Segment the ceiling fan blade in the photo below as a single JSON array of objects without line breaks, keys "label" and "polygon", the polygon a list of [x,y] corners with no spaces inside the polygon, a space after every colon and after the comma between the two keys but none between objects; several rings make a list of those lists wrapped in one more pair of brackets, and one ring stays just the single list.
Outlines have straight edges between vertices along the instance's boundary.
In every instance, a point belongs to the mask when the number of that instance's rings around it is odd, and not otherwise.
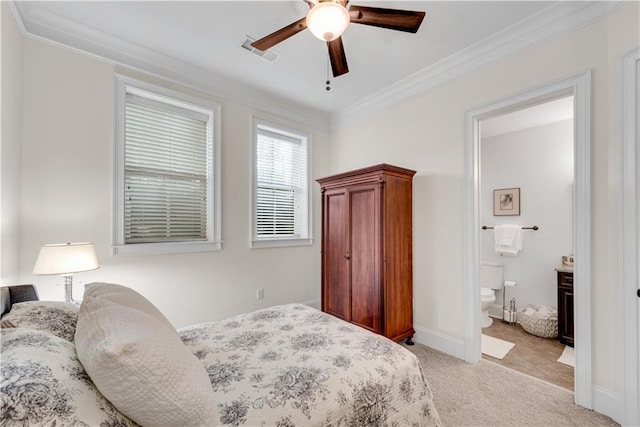
[{"label": "ceiling fan blade", "polygon": [[290,37],[307,28],[306,21],[306,17],[304,17],[299,20],[274,32],[250,44],[255,48],[264,51],[272,47]]},{"label": "ceiling fan blade", "polygon": [[327,43],[331,65],[332,66],[333,76],[336,77],[340,76],[349,72],[345,53],[344,48],[341,37],[334,40]]},{"label": "ceiling fan blade", "polygon": [[418,30],[424,18],[426,12],[418,11],[412,11],[359,6],[352,5],[349,10],[350,16],[350,21],[354,23],[367,25],[401,31],[416,33]]}]

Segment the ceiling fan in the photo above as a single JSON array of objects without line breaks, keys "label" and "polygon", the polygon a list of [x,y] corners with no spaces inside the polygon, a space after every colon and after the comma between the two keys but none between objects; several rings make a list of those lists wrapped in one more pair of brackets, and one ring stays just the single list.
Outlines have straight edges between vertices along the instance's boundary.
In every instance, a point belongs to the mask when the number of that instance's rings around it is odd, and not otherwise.
[{"label": "ceiling fan", "polygon": [[253,48],[264,51],[307,28],[320,40],[326,41],[328,48],[329,56],[334,78],[349,72],[341,36],[348,26],[350,22],[412,33],[417,33],[426,12],[359,6],[353,5],[347,10],[348,0],[303,0],[309,5],[310,10],[306,16],[252,43]]}]

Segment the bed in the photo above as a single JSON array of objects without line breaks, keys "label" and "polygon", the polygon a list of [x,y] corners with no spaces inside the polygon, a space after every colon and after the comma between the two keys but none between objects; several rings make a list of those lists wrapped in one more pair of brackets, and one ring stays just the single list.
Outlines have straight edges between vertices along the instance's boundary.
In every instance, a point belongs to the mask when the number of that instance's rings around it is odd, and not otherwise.
[{"label": "bed", "polygon": [[[159,311],[140,295],[128,288],[111,284],[88,284],[81,308],[68,303],[22,302],[13,305],[2,319],[2,400],[0,425],[98,425],[106,426],[151,425],[303,426],[418,426],[441,425],[432,395],[417,358],[403,347],[389,340],[305,305],[291,304],[273,307],[219,321],[195,325],[175,330]],[[76,327],[72,337],[63,324]]]}]

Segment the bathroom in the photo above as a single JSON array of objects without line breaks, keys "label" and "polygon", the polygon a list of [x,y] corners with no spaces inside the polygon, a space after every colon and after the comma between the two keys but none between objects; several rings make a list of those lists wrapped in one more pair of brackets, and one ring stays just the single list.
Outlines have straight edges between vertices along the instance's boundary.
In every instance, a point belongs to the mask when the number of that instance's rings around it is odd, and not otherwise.
[{"label": "bathroom", "polygon": [[[573,348],[567,348],[556,338],[540,338],[524,331],[520,325],[508,323],[510,314],[503,311],[503,304],[508,310],[515,300],[515,310],[520,311],[530,306],[546,311],[558,309],[558,268],[569,273],[571,266],[563,265],[563,257],[573,253],[574,189],[573,104],[573,97],[566,97],[526,109],[482,121],[480,149],[480,225],[488,227],[480,230],[480,277],[488,275],[501,276],[492,296],[482,296],[493,324],[482,329],[482,334],[499,338],[511,345],[503,357],[482,357],[573,390],[573,369],[564,356],[573,357]],[[496,253],[494,226],[512,224],[522,227],[522,248],[516,255]],[[550,353],[552,358],[544,362],[535,358],[533,349],[540,350],[546,358]],[[484,327],[488,323],[485,318],[480,322]]]}]

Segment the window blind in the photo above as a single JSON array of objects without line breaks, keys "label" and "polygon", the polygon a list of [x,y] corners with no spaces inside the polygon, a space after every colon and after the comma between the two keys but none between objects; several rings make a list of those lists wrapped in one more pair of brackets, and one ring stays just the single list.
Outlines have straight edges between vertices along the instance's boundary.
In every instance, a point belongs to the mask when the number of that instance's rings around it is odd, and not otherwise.
[{"label": "window blind", "polygon": [[127,93],[125,103],[125,190],[124,237],[127,244],[136,243],[207,240],[207,169],[209,152],[208,143],[208,117],[200,113]]},{"label": "window blind", "polygon": [[256,161],[256,239],[281,239],[307,237],[307,212],[308,200],[307,146],[305,138],[296,138],[267,129],[259,126],[257,130]]}]

